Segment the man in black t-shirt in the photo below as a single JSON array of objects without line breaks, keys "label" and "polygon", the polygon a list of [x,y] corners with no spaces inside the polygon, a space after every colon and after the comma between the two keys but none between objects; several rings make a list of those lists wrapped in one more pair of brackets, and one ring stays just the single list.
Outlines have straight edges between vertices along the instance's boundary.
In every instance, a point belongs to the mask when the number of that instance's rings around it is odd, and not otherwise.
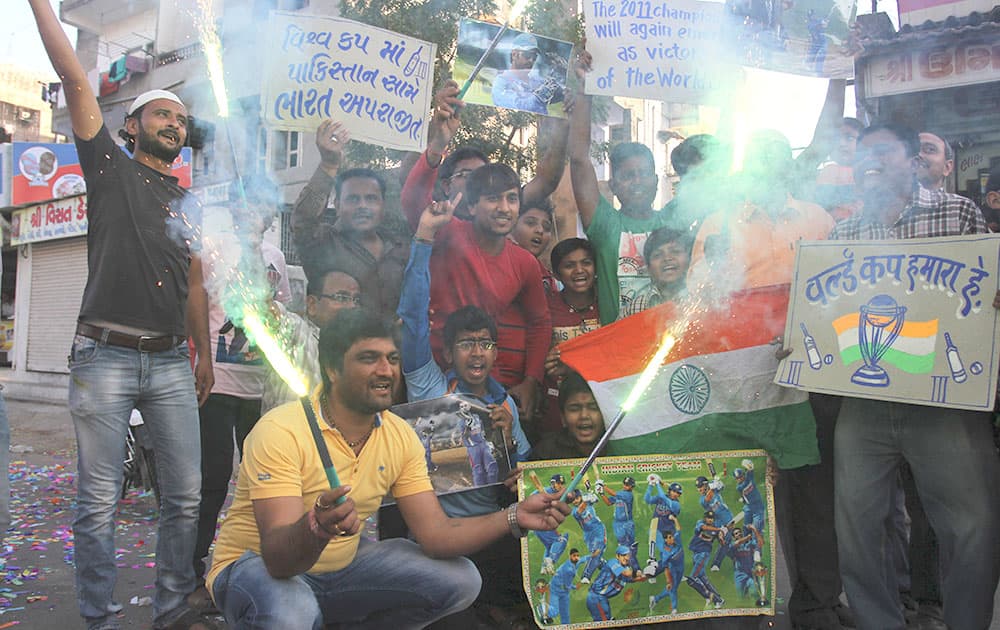
[{"label": "man in black t-shirt", "polygon": [[[105,630],[119,628],[112,596],[115,584],[114,515],[121,486],[125,439],[131,409],[140,409],[154,441],[162,500],[156,554],[157,575],[153,609],[155,628],[211,627],[211,623],[189,608],[184,598],[195,588],[192,566],[200,488],[199,400],[208,397],[213,381],[207,322],[207,302],[198,252],[200,219],[196,203],[170,171],[187,138],[188,111],[176,95],[157,89],[138,96],[128,109],[124,127],[134,156],[130,159],[113,141],[86,75],[47,0],[29,0],[47,53],[63,83],[88,196],[88,277],[70,358],[70,407],[78,443],[78,506],[74,524],[76,577],[79,607],[89,629]],[[193,376],[186,337],[193,337],[198,359]]]}]

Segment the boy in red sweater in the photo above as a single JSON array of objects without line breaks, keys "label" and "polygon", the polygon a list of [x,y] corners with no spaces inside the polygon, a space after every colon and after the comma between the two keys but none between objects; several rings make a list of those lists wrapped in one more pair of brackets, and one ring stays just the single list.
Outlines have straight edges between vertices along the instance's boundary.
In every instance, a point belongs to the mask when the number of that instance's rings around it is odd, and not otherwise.
[{"label": "boy in red sweater", "polygon": [[507,237],[514,227],[520,210],[520,182],[513,170],[503,164],[488,164],[471,173],[466,184],[466,204],[472,217],[471,221],[452,221],[438,232],[431,260],[431,309],[434,313],[431,334],[432,349],[439,364],[441,359],[441,331],[447,316],[462,306],[471,305],[479,307],[496,319],[513,304],[518,304],[525,316],[527,331],[524,347],[502,349],[496,363],[504,363],[503,353],[523,352],[525,363],[524,377],[507,391],[518,403],[519,409],[534,410],[539,385],[544,376],[544,362],[551,338],[551,322],[539,264],[529,252],[511,242]]}]

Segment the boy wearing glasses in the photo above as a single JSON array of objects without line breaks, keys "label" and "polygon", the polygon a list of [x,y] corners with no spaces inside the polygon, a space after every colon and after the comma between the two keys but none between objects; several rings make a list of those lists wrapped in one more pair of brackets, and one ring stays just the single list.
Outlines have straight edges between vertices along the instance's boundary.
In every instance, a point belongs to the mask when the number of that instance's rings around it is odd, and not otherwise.
[{"label": "boy wearing glasses", "polygon": [[[431,301],[431,252],[441,243],[437,232],[452,221],[455,205],[447,201],[430,205],[421,216],[412,244],[410,258],[406,268],[398,314],[402,321],[402,369],[410,402],[436,398],[452,392],[472,395],[486,402],[494,428],[501,427],[513,460],[526,460],[531,447],[520,425],[518,409],[502,385],[490,375],[498,354],[496,323],[487,312],[477,306],[462,306],[446,316],[442,332],[444,364],[451,368],[443,368],[436,363],[431,351],[429,312]],[[519,600],[517,587],[520,583],[519,547],[514,541],[501,541],[471,556],[485,580],[480,602],[502,607]],[[497,484],[438,498],[449,516],[473,516],[495,512],[505,499],[506,490]],[[517,250],[529,259],[531,254],[507,242],[506,247]],[[542,292],[538,265],[533,265],[538,278],[538,291]],[[442,316],[442,310],[435,310],[436,317]]]},{"label": "boy wearing glasses", "polygon": [[[482,309],[475,306],[464,306],[448,315],[443,328],[443,358],[450,368],[446,373],[435,361],[431,351],[429,313],[431,298],[431,254],[438,231],[452,220],[454,207],[449,201],[430,205],[422,215],[413,240],[409,262],[405,272],[398,314],[403,324],[402,365],[409,401],[437,398],[453,392],[473,395],[485,402],[490,410],[494,427],[501,426],[512,452],[516,449],[518,461],[526,459],[530,451],[530,445],[521,428],[517,407],[502,385],[490,375],[497,356],[497,331],[495,321]],[[463,497],[472,498],[460,508],[470,510],[469,515],[497,509],[495,488],[481,492],[463,493]]]},{"label": "boy wearing glasses", "polygon": [[492,353],[491,364],[513,365],[523,361],[524,371],[515,375],[499,376],[524,417],[525,410],[533,410],[539,385],[544,378],[544,362],[551,338],[551,321],[539,263],[531,254],[507,238],[514,228],[520,209],[520,181],[511,168],[501,164],[489,164],[479,168],[467,178],[465,198],[472,217],[471,221],[452,220],[452,209],[458,202],[440,202],[431,205],[431,212],[443,212],[437,208],[449,207],[448,218],[432,231],[424,229],[428,237],[421,244],[420,225],[415,238],[421,246],[433,244],[433,254],[428,246],[430,277],[430,307],[436,314],[431,330],[430,342],[436,359],[443,364],[451,361],[452,349],[443,337],[445,318],[463,306],[474,305],[483,310],[496,325],[511,308],[521,309],[525,329],[523,342],[506,344],[503,330],[491,340],[500,343],[498,350]]}]

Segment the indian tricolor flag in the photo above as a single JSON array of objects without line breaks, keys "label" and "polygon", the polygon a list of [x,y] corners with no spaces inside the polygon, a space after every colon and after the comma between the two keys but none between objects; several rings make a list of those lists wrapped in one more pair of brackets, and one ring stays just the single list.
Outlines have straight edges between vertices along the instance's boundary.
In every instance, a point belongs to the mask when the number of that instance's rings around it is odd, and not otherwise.
[{"label": "indian tricolor flag", "polygon": [[[935,359],[935,346],[938,333],[938,319],[926,321],[904,321],[896,338],[878,361],[880,365],[891,365],[902,371],[913,374],[929,373],[933,370]],[[852,312],[833,320],[832,324],[837,336],[841,359],[845,366],[862,360],[859,342],[859,332],[860,312]],[[889,330],[885,329],[876,332],[883,341],[887,338]]]},{"label": "indian tricolor flag", "polygon": [[805,392],[773,384],[777,363],[772,338],[783,334],[789,291],[788,285],[735,293],[721,305],[699,309],[687,322],[680,308],[671,302],[624,319],[561,344],[561,359],[589,381],[608,423],[613,418],[659,344],[664,330],[671,327],[677,340],[653,382],[613,435],[608,454],[686,453],[761,448],[773,455],[783,469],[818,463],[815,424]]}]

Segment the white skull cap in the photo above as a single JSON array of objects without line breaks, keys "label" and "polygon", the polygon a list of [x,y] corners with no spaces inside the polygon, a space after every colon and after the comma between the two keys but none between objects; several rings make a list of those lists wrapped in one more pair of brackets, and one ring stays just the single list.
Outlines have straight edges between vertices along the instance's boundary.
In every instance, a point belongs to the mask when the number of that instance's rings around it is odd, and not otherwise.
[{"label": "white skull cap", "polygon": [[180,105],[184,105],[178,96],[168,90],[154,89],[141,94],[132,102],[128,109],[127,114],[129,116],[133,115],[135,111],[144,105],[154,100],[161,99],[172,101]]}]

